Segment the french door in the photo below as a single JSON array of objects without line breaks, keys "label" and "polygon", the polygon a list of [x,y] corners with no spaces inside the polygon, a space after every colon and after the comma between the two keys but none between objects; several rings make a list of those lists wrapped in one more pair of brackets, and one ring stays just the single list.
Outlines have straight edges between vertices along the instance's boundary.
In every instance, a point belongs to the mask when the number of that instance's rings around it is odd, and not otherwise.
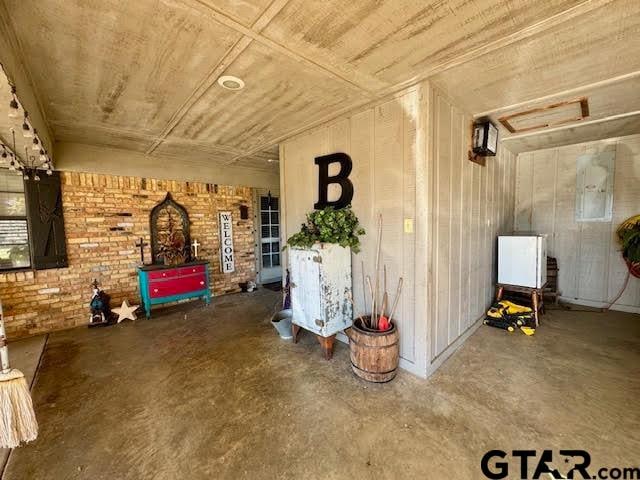
[{"label": "french door", "polygon": [[282,275],[281,264],[280,223],[279,198],[271,195],[259,195],[258,201],[260,225],[259,230],[258,257],[259,256],[260,275],[259,277],[260,283],[267,283],[279,281]]}]

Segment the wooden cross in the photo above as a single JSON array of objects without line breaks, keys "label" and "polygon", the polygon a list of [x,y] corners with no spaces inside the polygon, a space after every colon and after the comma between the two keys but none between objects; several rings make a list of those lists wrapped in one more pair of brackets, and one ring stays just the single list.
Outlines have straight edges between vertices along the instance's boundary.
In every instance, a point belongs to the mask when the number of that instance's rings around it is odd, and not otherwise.
[{"label": "wooden cross", "polygon": [[198,249],[201,244],[196,240],[194,240],[192,244],[192,246],[194,250],[194,258],[197,259],[198,257]]},{"label": "wooden cross", "polygon": [[144,247],[148,245],[148,243],[144,242],[144,238],[142,237],[140,237],[139,242],[135,244],[135,246],[140,248],[141,262],[141,263],[143,266],[145,262],[144,259]]}]

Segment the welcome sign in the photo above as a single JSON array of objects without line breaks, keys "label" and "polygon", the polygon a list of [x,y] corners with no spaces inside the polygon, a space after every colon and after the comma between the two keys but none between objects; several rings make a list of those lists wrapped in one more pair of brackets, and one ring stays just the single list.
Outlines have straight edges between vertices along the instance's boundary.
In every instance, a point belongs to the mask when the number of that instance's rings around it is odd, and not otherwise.
[{"label": "welcome sign", "polygon": [[222,273],[231,273],[235,271],[235,266],[233,242],[233,237],[232,216],[231,212],[219,212],[219,223],[221,252],[221,269]]}]

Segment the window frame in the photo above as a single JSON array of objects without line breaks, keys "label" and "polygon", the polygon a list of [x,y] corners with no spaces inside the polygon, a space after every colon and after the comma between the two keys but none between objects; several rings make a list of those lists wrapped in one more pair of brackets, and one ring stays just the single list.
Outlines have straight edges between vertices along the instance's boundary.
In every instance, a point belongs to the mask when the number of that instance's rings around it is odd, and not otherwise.
[{"label": "window frame", "polygon": [[[27,236],[27,245],[29,252],[29,266],[4,268],[0,265],[0,274],[4,274],[14,272],[30,271],[34,270],[33,261],[33,251],[31,225],[27,203],[26,192],[26,186],[23,179],[21,178],[23,187],[23,191],[16,191],[12,190],[0,189],[0,194],[4,193],[15,194],[22,194],[25,202],[25,215],[15,216],[0,215],[0,222],[5,221],[24,220],[26,224]],[[5,175],[10,176],[15,174],[4,168],[0,170],[0,175]],[[23,244],[15,244],[19,246]]]}]

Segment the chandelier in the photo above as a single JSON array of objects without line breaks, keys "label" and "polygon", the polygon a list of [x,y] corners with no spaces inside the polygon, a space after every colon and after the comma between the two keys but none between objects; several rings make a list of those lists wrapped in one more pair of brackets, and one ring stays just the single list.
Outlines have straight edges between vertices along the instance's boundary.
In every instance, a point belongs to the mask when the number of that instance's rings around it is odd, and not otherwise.
[{"label": "chandelier", "polygon": [[[53,174],[52,160],[36,130],[32,124],[28,113],[23,107],[18,99],[16,87],[9,81],[11,89],[11,99],[9,103],[8,116],[11,122],[15,125],[10,128],[12,139],[12,147],[0,141],[0,166],[6,167],[17,174],[22,175],[25,180],[40,181],[39,172],[45,171],[48,176]],[[25,139],[24,158],[18,155],[16,147],[16,130]],[[4,72],[1,64],[0,69]]]},{"label": "chandelier", "polygon": [[0,141],[0,156],[1,164],[7,166],[9,170],[23,176],[24,180],[29,180],[40,181],[39,171],[45,170],[47,175],[52,175],[52,169],[51,160],[44,149],[40,147],[40,139],[36,136],[37,132],[34,131],[33,142],[34,147],[38,146],[37,151],[32,146],[32,152],[29,152],[29,148],[25,146],[25,155],[24,159],[20,158],[16,153],[16,139],[15,141],[16,134],[15,130],[12,126],[11,131],[13,142],[13,149]]}]

